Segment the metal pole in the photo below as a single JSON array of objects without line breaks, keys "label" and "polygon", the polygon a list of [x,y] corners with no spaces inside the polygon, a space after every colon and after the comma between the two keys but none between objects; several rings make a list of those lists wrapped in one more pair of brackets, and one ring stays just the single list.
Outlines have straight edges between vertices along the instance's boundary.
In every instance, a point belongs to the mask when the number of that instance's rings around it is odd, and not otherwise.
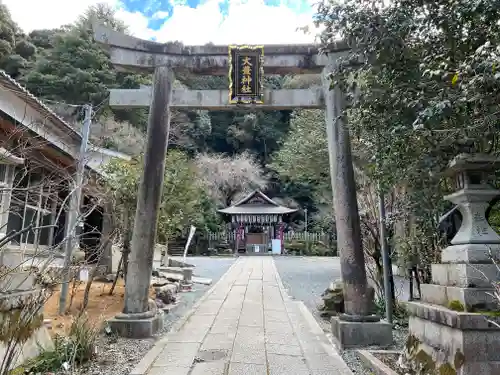
[{"label": "metal pole", "polygon": [[387,243],[386,234],[386,226],[385,221],[386,217],[385,206],[385,202],[384,195],[380,183],[379,184],[379,220],[380,240],[383,265],[384,289],[385,296],[386,318],[389,323],[392,323],[393,319],[393,310],[392,312],[393,305],[391,288],[390,283],[390,260]]},{"label": "metal pole", "polygon": [[62,315],[65,311],[70,279],[70,271],[73,249],[76,243],[76,229],[78,222],[80,211],[81,196],[84,173],[86,162],[86,154],[90,130],[92,113],[92,106],[88,104],[84,106],[85,115],[82,132],[82,138],[77,162],[77,166],[74,183],[71,189],[72,193],[70,199],[70,207],[67,214],[66,225],[66,230],[67,240],[65,243],[65,251],[63,271],[63,281],[61,287],[59,306],[59,314]]},{"label": "metal pole", "polygon": [[304,209],[305,215],[305,231],[307,234],[308,230],[308,209],[306,208]]}]

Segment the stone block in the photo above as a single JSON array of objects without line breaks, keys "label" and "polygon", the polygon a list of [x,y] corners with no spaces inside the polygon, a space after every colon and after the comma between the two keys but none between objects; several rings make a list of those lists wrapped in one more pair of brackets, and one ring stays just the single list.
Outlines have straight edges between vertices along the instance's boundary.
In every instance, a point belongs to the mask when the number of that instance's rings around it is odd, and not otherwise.
[{"label": "stone block", "polygon": [[197,315],[217,315],[221,307],[223,301],[217,300],[206,300],[200,305],[196,311]]},{"label": "stone block", "polygon": [[441,262],[444,263],[485,263],[491,263],[491,256],[495,257],[497,260],[500,255],[500,244],[462,244],[460,245],[452,245],[442,250],[441,257]]},{"label": "stone block", "polygon": [[231,362],[248,363],[255,364],[259,364],[266,365],[266,353],[264,344],[260,343],[252,344],[241,344],[240,342],[236,341],[234,345],[232,353]]},{"label": "stone block", "polygon": [[139,318],[135,319],[131,317],[130,319],[114,318],[107,321],[112,331],[123,337],[132,338],[144,338],[151,337],[163,328],[164,318],[163,312],[159,311],[152,318]]},{"label": "stone block", "polygon": [[[215,361],[213,362],[205,362],[195,363],[194,367],[190,373],[190,375],[220,375],[225,373],[226,367],[226,363],[223,361]],[[167,373],[165,374],[171,375],[171,373]]]},{"label": "stone block", "polygon": [[296,356],[292,356],[272,354],[268,354],[269,375],[282,375],[286,374],[303,375],[309,375],[310,372],[306,364],[301,357]]},{"label": "stone block", "polygon": [[379,350],[358,350],[357,353],[360,359],[364,366],[367,370],[371,371],[371,374],[378,375],[398,375],[398,373],[393,370],[374,355],[379,353],[382,354],[390,354],[399,355],[400,353],[399,351]]},{"label": "stone block", "polygon": [[[56,252],[44,253],[35,249],[26,249],[22,250],[18,247],[12,247],[8,245],[2,249],[0,256],[0,264],[12,268],[16,268],[24,266],[45,268],[50,266],[57,267],[62,267],[64,260],[64,253]],[[75,248],[75,253],[78,248]]]},{"label": "stone block", "polygon": [[171,258],[169,258],[169,263],[167,264],[171,267],[182,267],[180,268],[189,267],[194,268],[195,266],[191,264],[178,260]]},{"label": "stone block", "polygon": [[266,324],[269,322],[288,322],[288,316],[286,312],[286,311],[267,310],[264,315],[265,320]]},{"label": "stone block", "polygon": [[384,321],[374,322],[354,322],[341,320],[339,317],[331,317],[331,327],[334,340],[339,347],[341,349],[357,347],[365,347],[374,345],[381,346],[388,346],[392,344],[392,325],[389,323]]},{"label": "stone block", "polygon": [[[10,310],[18,309],[20,308],[25,310],[27,306],[39,306],[39,313],[43,315],[43,302],[47,299],[49,295],[47,290],[43,289],[31,289],[29,290],[20,291],[12,292],[0,292],[0,303],[4,312],[8,312]],[[33,310],[32,313],[36,313]]]},{"label": "stone block", "polygon": [[228,371],[228,375],[269,375],[269,372],[267,370],[266,365],[258,364],[249,364],[245,363],[231,362]]},{"label": "stone block", "polygon": [[500,361],[493,362],[481,362],[465,363],[461,370],[460,375],[481,375],[500,374]]},{"label": "stone block", "polygon": [[158,299],[165,304],[170,304],[176,302],[176,297],[175,295],[177,291],[177,285],[176,285],[172,283],[161,286],[155,287],[155,292],[157,300]]},{"label": "stone block", "polygon": [[302,354],[300,346],[296,345],[284,344],[266,343],[266,350],[268,354],[288,355],[289,356],[301,356]]},{"label": "stone block", "polygon": [[[187,375],[190,373],[191,369],[190,367],[168,366],[163,366],[159,367],[151,367],[147,373],[147,375],[167,375],[165,374],[172,375]],[[134,375],[136,374],[132,374],[130,375]],[[139,375],[143,375],[145,374],[141,374]]]},{"label": "stone block", "polygon": [[421,284],[421,288],[422,294],[421,301],[436,305],[440,305],[445,307],[449,306],[450,301],[458,301],[465,307],[465,311],[482,311],[497,308],[498,303],[492,295],[494,288],[466,288],[446,286],[431,284]]},{"label": "stone block", "polygon": [[418,317],[425,320],[429,320],[436,323],[454,328],[465,330],[496,330],[500,332],[500,329],[494,324],[490,322],[494,320],[496,324],[500,324],[500,318],[492,317],[486,317],[480,314],[468,312],[460,312],[454,311],[442,306],[429,304],[420,302],[413,301],[411,302],[407,302],[406,305],[409,315]]},{"label": "stone block", "polygon": [[231,332],[221,333],[216,334],[212,333],[207,334],[203,341],[201,348],[201,350],[226,350],[230,351],[233,347],[235,336],[235,331]]},{"label": "stone block", "polygon": [[153,363],[153,367],[165,367],[169,366],[176,367],[186,367],[188,368],[192,366],[195,359],[199,352],[200,345],[197,343],[168,343],[167,343],[161,352]]},{"label": "stone block", "polygon": [[431,264],[432,284],[435,284],[445,286],[468,287],[478,287],[487,288],[492,286],[492,282],[498,278],[498,270],[496,264]]},{"label": "stone block", "polygon": [[411,316],[409,322],[409,332],[423,344],[426,352],[430,355],[438,362],[443,362],[453,363],[455,357],[457,352],[464,355],[465,363],[484,362],[496,362],[500,361],[500,344],[498,339],[500,330],[464,330],[451,327],[417,317]]}]

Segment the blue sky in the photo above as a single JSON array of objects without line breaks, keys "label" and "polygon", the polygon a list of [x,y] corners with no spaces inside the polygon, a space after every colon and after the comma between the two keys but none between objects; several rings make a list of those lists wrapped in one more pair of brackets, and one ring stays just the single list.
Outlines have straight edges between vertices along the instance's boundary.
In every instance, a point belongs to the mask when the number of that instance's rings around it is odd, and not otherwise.
[{"label": "blue sky", "polygon": [[3,0],[10,10],[15,21],[26,31],[41,28],[51,28],[72,22],[89,6],[99,2],[105,2],[115,8],[118,16],[126,23],[133,34],[141,38],[164,42],[178,40],[186,44],[202,44],[210,42],[217,44],[244,43],[254,44],[289,43],[309,43],[314,41],[315,31],[308,35],[296,29],[300,27],[312,26],[313,5],[318,0],[99,0]]},{"label": "blue sky", "polygon": [[[121,2],[124,9],[130,12],[139,12],[146,16],[149,20],[148,27],[154,30],[158,30],[170,18],[174,15],[176,6],[182,5],[194,9],[196,9],[206,1],[200,0],[122,0]],[[298,14],[309,12],[311,7],[309,0],[288,0],[284,1],[276,0],[264,0],[264,5],[270,7],[278,7],[284,5]],[[220,12],[223,17],[229,17],[230,0],[223,0],[218,3]]]}]

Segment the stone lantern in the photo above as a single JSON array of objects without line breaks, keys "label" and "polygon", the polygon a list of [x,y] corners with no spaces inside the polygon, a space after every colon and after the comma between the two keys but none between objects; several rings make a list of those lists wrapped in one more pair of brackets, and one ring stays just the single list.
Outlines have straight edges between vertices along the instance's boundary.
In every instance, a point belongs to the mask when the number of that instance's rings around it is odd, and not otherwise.
[{"label": "stone lantern", "polygon": [[456,191],[443,198],[457,205],[462,215],[462,225],[448,247],[442,251],[440,264],[431,264],[432,278],[431,284],[421,284],[422,296],[420,301],[407,303],[410,318],[409,325],[409,337],[404,355],[412,367],[426,366],[436,373],[468,375],[487,375],[500,374],[500,329],[492,321],[496,319],[491,312],[499,310],[499,302],[492,295],[494,283],[499,282],[499,269],[493,260],[500,254],[500,237],[488,223],[486,217],[486,211],[490,203],[500,192],[492,187],[488,182],[491,175],[500,165],[500,159],[493,156],[481,154],[460,154],[449,163],[446,175],[455,179]]}]

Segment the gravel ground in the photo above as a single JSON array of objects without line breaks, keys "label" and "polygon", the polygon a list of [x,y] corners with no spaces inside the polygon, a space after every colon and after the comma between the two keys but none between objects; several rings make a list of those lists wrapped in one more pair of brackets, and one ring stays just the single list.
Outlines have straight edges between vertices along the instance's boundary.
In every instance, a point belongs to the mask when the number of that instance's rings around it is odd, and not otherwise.
[{"label": "gravel ground", "polygon": [[[282,281],[290,296],[295,299],[303,302],[312,313],[319,323],[325,332],[330,332],[331,329],[328,321],[320,317],[317,307],[321,302],[321,295],[330,283],[341,276],[339,258],[313,257],[275,257],[275,262]],[[346,350],[340,353],[344,360],[351,369],[355,375],[372,375],[372,371],[366,370],[362,365],[355,350]],[[393,331],[394,345],[391,349],[398,349],[402,348],[407,336],[407,329],[399,327]],[[408,287],[406,282],[403,278],[395,277],[396,294],[398,298],[406,300]]]},{"label": "gravel ground", "polygon": [[[156,338],[140,340],[100,336],[97,345],[97,360],[93,362],[87,367],[79,370],[77,374],[84,375],[127,375],[149,350],[153,345]],[[220,278],[228,269],[234,261],[234,258],[189,257],[187,262],[196,266],[194,271],[194,275],[212,279],[212,285],[216,283]],[[172,324],[189,311],[192,307],[205,293],[212,286],[207,286],[194,283],[192,291],[179,294],[179,302],[176,308],[166,316],[164,329],[156,337],[160,337],[169,331]]]}]

